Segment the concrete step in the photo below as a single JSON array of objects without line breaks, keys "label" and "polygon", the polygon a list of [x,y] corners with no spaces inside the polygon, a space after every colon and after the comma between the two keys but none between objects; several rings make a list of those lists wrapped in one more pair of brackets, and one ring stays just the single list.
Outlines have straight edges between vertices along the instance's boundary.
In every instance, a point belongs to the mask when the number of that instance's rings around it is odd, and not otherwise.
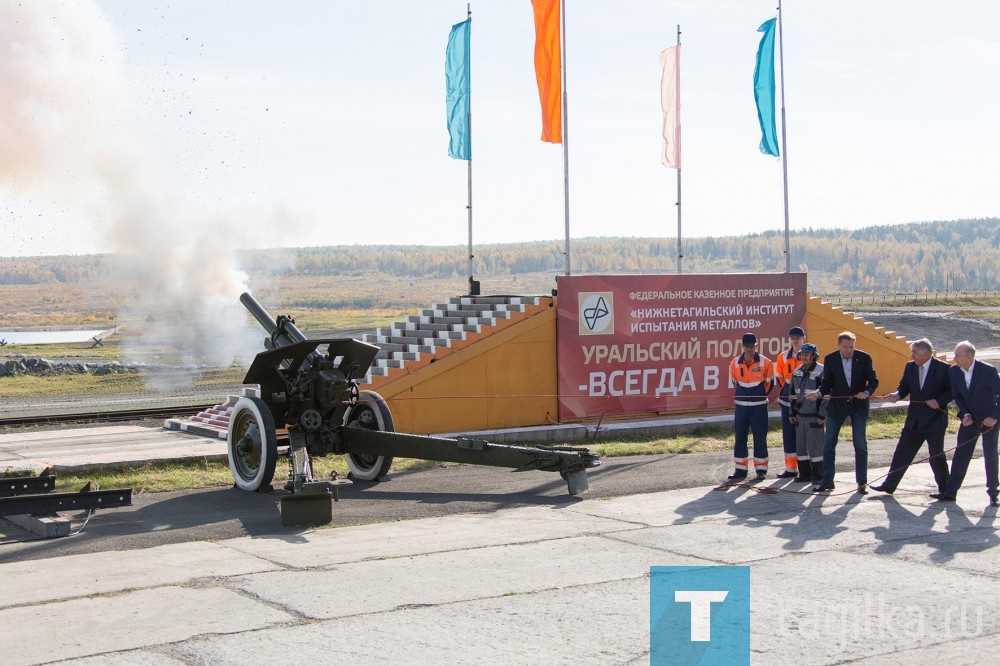
[{"label": "concrete step", "polygon": [[481,332],[481,324],[458,323],[448,323],[431,320],[433,318],[425,318],[419,317],[420,321],[415,321],[399,322],[394,324],[395,330],[420,331],[458,331]]},{"label": "concrete step", "polygon": [[494,320],[499,319],[509,319],[511,315],[510,311],[448,309],[450,310],[434,310],[428,315],[421,315],[429,317],[432,322],[437,323],[474,323],[493,324]]},{"label": "concrete step", "polygon": [[450,346],[446,338],[440,337],[443,332],[437,332],[432,335],[419,337],[414,335],[417,331],[397,330],[390,336],[378,336],[367,334],[365,341],[379,346],[384,345],[399,345],[406,346],[411,345],[436,347],[441,346]]},{"label": "concrete step", "polygon": [[376,356],[376,360],[388,359],[404,361],[420,361],[420,354],[416,352],[403,351],[393,352],[381,351]]},{"label": "concrete step", "polygon": [[372,367],[360,384],[370,384],[374,377],[387,376],[390,369],[404,367],[407,361],[419,362],[421,353],[434,354],[438,348],[450,347],[452,340],[466,340],[469,334],[480,334],[488,327],[497,325],[498,320],[510,319],[514,313],[527,311],[528,306],[538,306],[544,297],[488,296],[484,297],[455,297],[429,308],[421,309],[416,315],[407,315],[403,321],[393,323],[388,327],[379,327],[374,334],[365,334],[362,339],[381,348]]}]

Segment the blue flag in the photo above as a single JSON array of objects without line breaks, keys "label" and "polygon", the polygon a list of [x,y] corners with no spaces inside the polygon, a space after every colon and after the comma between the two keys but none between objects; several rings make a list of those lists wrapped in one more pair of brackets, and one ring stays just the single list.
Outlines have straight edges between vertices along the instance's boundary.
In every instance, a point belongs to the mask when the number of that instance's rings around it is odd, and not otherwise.
[{"label": "blue flag", "polygon": [[757,31],[764,33],[760,43],[756,58],[756,65],[754,73],[754,91],[759,122],[762,133],[760,148],[761,153],[775,156],[779,155],[778,145],[776,135],[775,112],[774,44],[774,36],[776,19],[772,18],[761,25]]},{"label": "blue flag", "polygon": [[453,25],[449,36],[446,57],[447,123],[450,137],[449,148],[449,156],[458,159],[471,160],[471,129],[470,125],[471,71],[470,61],[471,43],[471,17],[463,22]]}]

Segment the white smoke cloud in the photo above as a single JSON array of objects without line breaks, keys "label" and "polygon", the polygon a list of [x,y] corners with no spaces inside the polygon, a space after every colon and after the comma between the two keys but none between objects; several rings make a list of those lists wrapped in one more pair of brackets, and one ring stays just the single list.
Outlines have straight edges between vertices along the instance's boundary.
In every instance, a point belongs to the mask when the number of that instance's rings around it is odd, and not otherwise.
[{"label": "white smoke cloud", "polygon": [[247,365],[260,347],[260,331],[251,330],[237,296],[248,288],[248,277],[237,265],[232,227],[191,213],[181,195],[172,189],[149,142],[141,136],[123,70],[122,46],[113,26],[92,1],[29,0],[19,3],[3,0],[0,4],[0,198],[29,199],[71,209],[85,216],[118,254],[128,259],[128,278],[141,285],[135,302],[125,318],[143,315],[149,325],[139,345],[172,345],[186,364],[228,365],[237,356]]}]

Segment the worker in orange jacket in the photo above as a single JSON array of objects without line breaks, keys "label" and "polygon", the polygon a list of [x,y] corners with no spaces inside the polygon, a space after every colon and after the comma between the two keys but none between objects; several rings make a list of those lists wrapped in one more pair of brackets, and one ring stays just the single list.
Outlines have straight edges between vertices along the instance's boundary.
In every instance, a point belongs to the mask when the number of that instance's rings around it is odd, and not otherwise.
[{"label": "worker in orange jacket", "polygon": [[789,478],[798,476],[798,466],[796,436],[796,426],[790,422],[790,399],[789,392],[792,376],[801,363],[798,357],[799,352],[805,340],[805,333],[802,327],[794,326],[787,332],[792,345],[779,355],[775,363],[776,380],[780,388],[778,400],[781,412],[782,436],[785,470],[776,476],[780,478]]},{"label": "worker in orange jacket", "polygon": [[752,333],[745,333],[742,339],[743,353],[731,361],[729,373],[730,386],[734,387],[735,420],[734,472],[727,480],[737,482],[747,478],[749,465],[748,436],[752,430],[754,444],[754,467],[758,481],[766,477],[768,466],[767,433],[768,427],[768,395],[775,381],[774,365],[770,360],[757,352],[757,336]]}]

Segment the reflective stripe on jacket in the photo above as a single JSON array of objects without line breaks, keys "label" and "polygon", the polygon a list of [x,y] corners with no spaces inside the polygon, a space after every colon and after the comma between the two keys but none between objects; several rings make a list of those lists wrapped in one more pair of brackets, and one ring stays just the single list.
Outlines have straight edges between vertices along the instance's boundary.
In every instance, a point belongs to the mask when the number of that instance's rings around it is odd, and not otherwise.
[{"label": "reflective stripe on jacket", "polygon": [[748,406],[767,405],[767,396],[773,386],[775,377],[773,363],[765,356],[755,353],[753,362],[748,364],[744,362],[742,354],[731,361],[729,377],[730,385],[735,389],[734,400],[736,405]]},{"label": "reflective stripe on jacket", "polygon": [[775,365],[776,380],[781,389],[779,395],[779,405],[789,406],[788,396],[792,377],[796,369],[801,366],[801,362],[792,347],[778,355]]},{"label": "reflective stripe on jacket", "polygon": [[806,400],[806,394],[819,388],[824,370],[824,366],[817,362],[810,371],[806,371],[804,367],[797,368],[790,383],[791,391],[791,411],[793,415],[807,417],[817,416],[826,419],[830,396],[825,396],[815,401]]}]

